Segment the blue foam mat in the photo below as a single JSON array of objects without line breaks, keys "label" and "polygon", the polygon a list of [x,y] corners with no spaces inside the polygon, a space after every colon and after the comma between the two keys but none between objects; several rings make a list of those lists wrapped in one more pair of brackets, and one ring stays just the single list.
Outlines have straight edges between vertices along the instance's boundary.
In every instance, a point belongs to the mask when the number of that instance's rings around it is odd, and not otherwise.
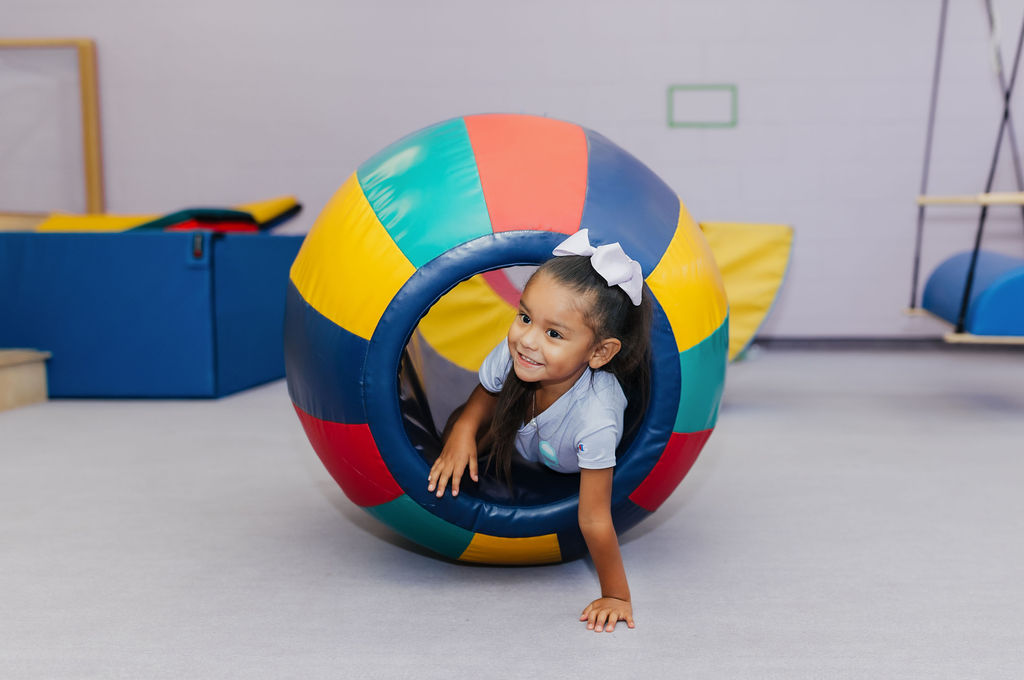
[{"label": "blue foam mat", "polygon": [[0,234],[0,346],[38,348],[53,353],[48,366],[48,389],[54,397],[215,397],[283,376],[282,332],[287,271],[301,243],[302,236],[272,236],[265,234],[212,234],[204,232],[129,232],[116,234],[24,233]]}]

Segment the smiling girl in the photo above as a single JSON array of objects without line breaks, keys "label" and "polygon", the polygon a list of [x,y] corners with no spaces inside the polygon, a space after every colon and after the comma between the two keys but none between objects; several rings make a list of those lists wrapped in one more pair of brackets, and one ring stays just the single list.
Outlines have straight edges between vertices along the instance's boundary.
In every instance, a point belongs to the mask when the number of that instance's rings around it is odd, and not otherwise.
[{"label": "smiling girl", "polygon": [[600,580],[601,597],[588,604],[579,618],[591,629],[612,631],[619,620],[634,628],[630,593],[611,513],[611,495],[616,449],[622,438],[627,393],[639,400],[642,413],[649,390],[651,302],[639,264],[627,256],[617,242],[592,248],[586,228],[571,236],[553,251],[554,257],[539,267],[523,289],[519,309],[506,338],[485,359],[479,371],[480,382],[447,427],[445,445],[428,476],[428,489],[441,498],[450,480],[452,496],[457,495],[465,471],[478,482],[478,452],[484,441],[490,442],[491,460],[500,475],[509,480],[513,454],[542,464],[557,472],[579,474],[579,525]]}]

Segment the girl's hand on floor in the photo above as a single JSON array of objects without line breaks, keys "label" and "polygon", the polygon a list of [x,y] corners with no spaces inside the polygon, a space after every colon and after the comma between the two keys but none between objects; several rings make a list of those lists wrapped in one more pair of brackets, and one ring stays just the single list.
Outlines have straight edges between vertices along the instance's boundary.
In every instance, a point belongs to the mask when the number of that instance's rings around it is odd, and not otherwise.
[{"label": "girl's hand on floor", "polygon": [[633,618],[631,602],[615,598],[605,597],[593,601],[584,609],[580,617],[580,621],[587,621],[587,628],[599,632],[605,631],[612,632],[617,622],[622,621],[626,623],[629,628],[634,628],[635,624]]},{"label": "girl's hand on floor", "polygon": [[478,468],[477,451],[475,439],[469,438],[459,438],[454,431],[444,446],[442,452],[431,468],[428,478],[428,491],[432,492],[436,490],[436,496],[441,498],[450,479],[451,481],[452,496],[458,496],[461,479],[467,468],[473,481],[478,481]]}]

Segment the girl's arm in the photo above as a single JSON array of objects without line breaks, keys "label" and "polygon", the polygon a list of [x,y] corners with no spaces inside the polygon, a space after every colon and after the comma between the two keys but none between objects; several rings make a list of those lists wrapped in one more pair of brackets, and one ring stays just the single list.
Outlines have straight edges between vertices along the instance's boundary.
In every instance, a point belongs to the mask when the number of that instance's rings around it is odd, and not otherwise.
[{"label": "girl's arm", "polygon": [[494,413],[497,397],[478,384],[471,394],[447,436],[441,453],[431,468],[428,478],[428,491],[436,491],[437,498],[442,496],[449,480],[451,480],[452,495],[457,497],[461,479],[467,468],[473,481],[478,481],[477,434],[483,426],[489,425]]},{"label": "girl's arm", "polygon": [[625,621],[629,628],[634,627],[629,588],[611,515],[611,497],[613,468],[593,470],[581,468],[579,506],[579,525],[597,572],[601,588],[602,597],[589,604],[582,612],[579,620],[588,622],[588,628],[600,633],[604,628],[609,632],[613,631],[617,621]]}]

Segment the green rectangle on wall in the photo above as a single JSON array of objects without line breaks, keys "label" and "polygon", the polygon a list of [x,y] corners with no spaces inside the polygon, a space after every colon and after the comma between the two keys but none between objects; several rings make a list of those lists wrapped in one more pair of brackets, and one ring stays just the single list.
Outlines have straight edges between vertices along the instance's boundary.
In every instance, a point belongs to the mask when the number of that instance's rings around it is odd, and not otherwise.
[{"label": "green rectangle on wall", "polygon": [[736,84],[699,84],[681,85],[677,84],[668,86],[667,95],[667,120],[669,128],[727,128],[736,127],[738,122],[738,90]]}]

